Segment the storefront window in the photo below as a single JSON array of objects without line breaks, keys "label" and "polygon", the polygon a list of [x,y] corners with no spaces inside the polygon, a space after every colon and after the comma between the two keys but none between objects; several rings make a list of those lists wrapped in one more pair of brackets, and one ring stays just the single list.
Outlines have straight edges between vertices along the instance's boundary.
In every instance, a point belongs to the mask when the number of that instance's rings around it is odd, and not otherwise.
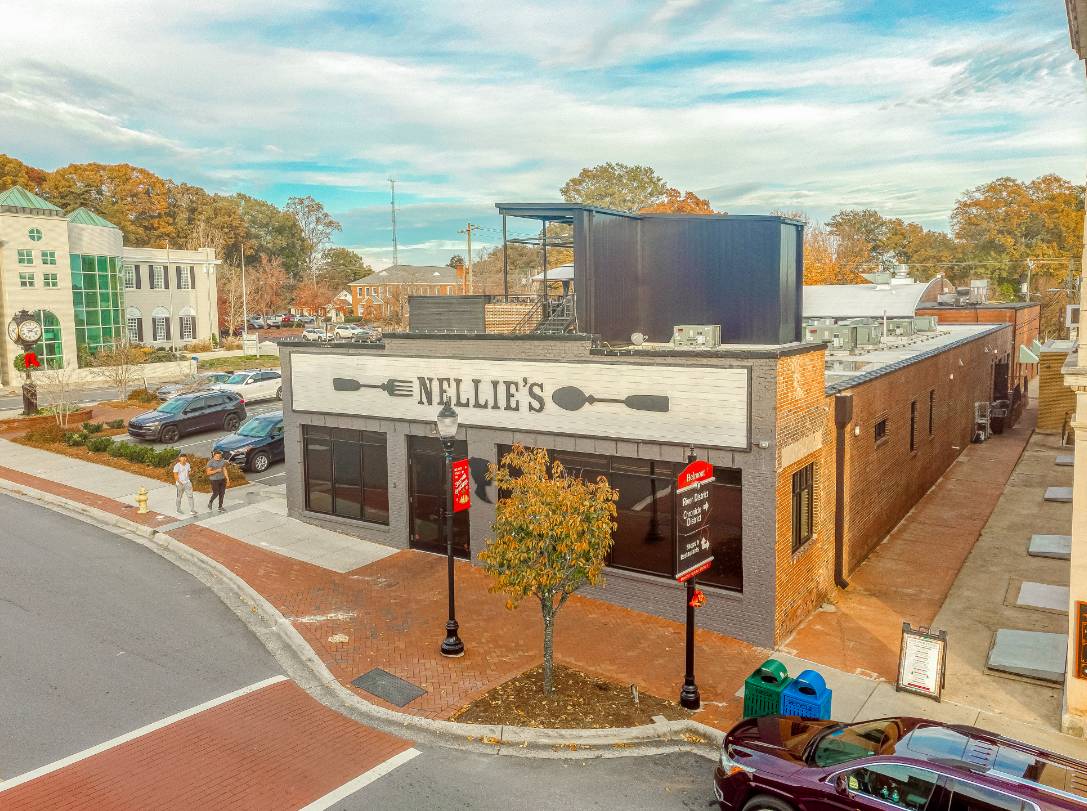
[{"label": "storefront window", "polygon": [[[83,347],[92,354],[102,347],[112,345],[122,339],[124,320],[122,313],[124,306],[123,296],[120,292],[124,286],[122,275],[123,267],[116,257],[77,255],[70,255],[73,297],[77,326],[77,345]],[[85,349],[79,349],[80,358],[86,358]]]},{"label": "storefront window", "polygon": [[304,478],[307,510],[389,525],[386,434],[381,433],[309,426],[303,426],[304,456]]},{"label": "storefront window", "polygon": [[[675,517],[676,479],[686,464],[550,450],[549,459],[561,462],[568,474],[594,483],[602,475],[618,493],[614,544],[607,560],[609,567],[674,578],[676,563],[677,530]],[[715,467],[709,522],[709,537],[715,561],[708,571],[698,576],[698,581],[728,589],[742,591],[742,497],[741,470]],[[498,446],[499,460],[512,450],[510,446]]]}]

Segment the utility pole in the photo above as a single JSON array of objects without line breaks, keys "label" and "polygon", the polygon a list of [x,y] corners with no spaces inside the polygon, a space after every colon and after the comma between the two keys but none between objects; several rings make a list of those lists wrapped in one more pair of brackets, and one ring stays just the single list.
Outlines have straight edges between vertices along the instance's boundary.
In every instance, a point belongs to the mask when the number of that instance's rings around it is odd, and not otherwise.
[{"label": "utility pole", "polygon": [[390,176],[389,180],[391,187],[391,206],[392,228],[393,252],[393,266],[398,265],[398,249],[396,231],[396,216],[395,185],[397,179]]},{"label": "utility pole", "polygon": [[465,287],[465,294],[470,294],[473,292],[472,279],[472,265],[473,261],[472,254],[472,230],[481,230],[482,226],[474,226],[468,221],[466,229],[458,231],[458,233],[467,234],[467,242],[468,260]]},{"label": "utility pole", "polygon": [[1032,273],[1034,266],[1034,260],[1027,258],[1027,266],[1028,272],[1027,281],[1025,289],[1026,296],[1025,301],[1030,302],[1030,289]]}]

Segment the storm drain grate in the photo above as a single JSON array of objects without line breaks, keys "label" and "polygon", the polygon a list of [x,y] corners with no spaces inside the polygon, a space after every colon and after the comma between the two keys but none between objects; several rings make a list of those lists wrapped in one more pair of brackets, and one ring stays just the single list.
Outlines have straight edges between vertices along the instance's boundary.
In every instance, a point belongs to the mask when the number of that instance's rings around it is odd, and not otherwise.
[{"label": "storm drain grate", "polygon": [[400,678],[379,668],[375,668],[352,681],[352,685],[399,707],[403,707],[412,701],[428,693],[416,685]]}]

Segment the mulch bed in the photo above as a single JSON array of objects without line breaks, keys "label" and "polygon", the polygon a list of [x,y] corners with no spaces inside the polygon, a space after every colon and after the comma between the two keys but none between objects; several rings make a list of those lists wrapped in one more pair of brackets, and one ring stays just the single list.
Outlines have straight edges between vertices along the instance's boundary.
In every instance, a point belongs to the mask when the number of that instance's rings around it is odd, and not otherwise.
[{"label": "mulch bed", "polygon": [[543,689],[543,668],[541,664],[491,690],[454,714],[451,719],[463,723],[559,729],[576,729],[630,727],[655,723],[652,716],[663,716],[669,720],[681,720],[691,718],[693,713],[672,702],[642,692],[636,704],[630,687],[610,682],[558,664],[554,665],[554,692],[545,696]]},{"label": "mulch bed", "polygon": [[[39,443],[27,441],[21,437],[11,440],[17,443],[105,466],[172,484],[174,480],[172,469],[173,465],[167,468],[158,468],[147,464],[134,462],[118,457],[113,457],[104,452],[94,453],[84,446],[69,446],[63,443]],[[242,470],[231,464],[228,469],[230,477],[230,488],[249,484]],[[195,469],[192,475],[194,492],[211,493],[210,484],[199,480]],[[104,431],[93,436],[113,435],[113,431]],[[126,433],[122,428],[115,433]]]}]

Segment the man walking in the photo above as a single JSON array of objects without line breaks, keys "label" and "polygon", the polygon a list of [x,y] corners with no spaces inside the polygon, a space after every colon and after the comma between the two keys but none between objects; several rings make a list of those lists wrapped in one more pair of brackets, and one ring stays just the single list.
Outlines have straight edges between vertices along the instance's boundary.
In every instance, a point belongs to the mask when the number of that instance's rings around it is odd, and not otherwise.
[{"label": "man walking", "polygon": [[196,516],[192,484],[190,478],[191,466],[187,459],[187,454],[179,454],[178,460],[173,469],[176,489],[176,510],[178,514],[182,514],[182,495],[187,495],[190,513]]},{"label": "man walking", "polygon": [[226,488],[229,484],[229,478],[226,468],[227,463],[221,458],[221,450],[215,449],[212,459],[208,461],[206,471],[209,477],[212,490],[212,494],[209,503],[209,511],[212,508],[217,495],[218,498],[218,512],[225,512],[223,505]]}]

